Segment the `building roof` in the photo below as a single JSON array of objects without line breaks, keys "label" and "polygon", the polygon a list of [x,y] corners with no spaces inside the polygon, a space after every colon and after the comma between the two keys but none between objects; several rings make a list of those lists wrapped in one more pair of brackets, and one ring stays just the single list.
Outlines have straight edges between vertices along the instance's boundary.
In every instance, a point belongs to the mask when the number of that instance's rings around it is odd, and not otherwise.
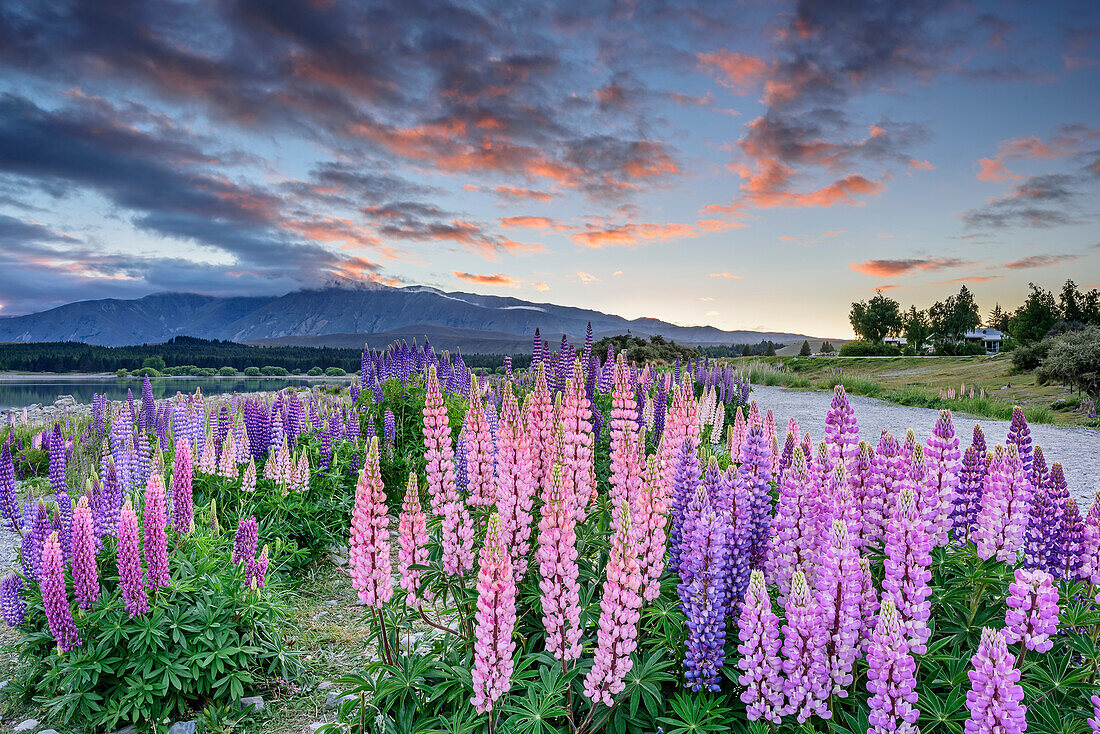
[{"label": "building roof", "polygon": [[1000,341],[1003,337],[1003,333],[995,329],[983,327],[966,332],[965,338],[970,339],[981,339],[991,341]]}]

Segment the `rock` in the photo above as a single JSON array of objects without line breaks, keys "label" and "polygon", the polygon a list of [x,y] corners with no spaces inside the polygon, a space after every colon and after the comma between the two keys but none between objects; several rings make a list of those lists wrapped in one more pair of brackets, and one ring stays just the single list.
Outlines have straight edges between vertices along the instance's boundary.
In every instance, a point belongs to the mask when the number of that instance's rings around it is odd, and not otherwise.
[{"label": "rock", "polygon": [[339,708],[344,701],[353,700],[357,698],[356,694],[350,693],[341,695],[338,691],[332,691],[327,694],[325,706],[332,709]]},{"label": "rock", "polygon": [[333,564],[338,567],[343,567],[348,565],[348,558],[344,556],[337,553],[330,553],[330,559]]},{"label": "rock", "polygon": [[334,599],[330,599],[323,602],[325,606],[336,606],[338,603],[338,601]]},{"label": "rock", "polygon": [[303,731],[303,734],[314,734],[317,730],[323,726],[325,726],[327,722],[313,722],[308,724]]},{"label": "rock", "polygon": [[40,730],[37,734],[58,734],[60,733],[53,729],[48,729],[44,730]]},{"label": "rock", "polygon": [[254,712],[263,711],[265,708],[265,703],[262,696],[253,696],[240,699],[239,705],[246,710]]},{"label": "rock", "polygon": [[197,721],[195,720],[176,722],[168,729],[168,734],[196,734],[197,728]]},{"label": "rock", "polygon": [[17,734],[21,732],[29,732],[35,730],[39,725],[39,721],[35,719],[27,719],[16,726],[12,731]]},{"label": "rock", "polygon": [[321,618],[327,615],[329,613],[326,611],[321,611],[311,617],[311,622],[317,622]]},{"label": "rock", "polygon": [[73,395],[61,395],[54,401],[54,408],[63,408],[74,407],[78,404]]},{"label": "rock", "polygon": [[121,729],[117,730],[112,734],[138,734],[137,727],[133,725],[129,725]]},{"label": "rock", "polygon": [[324,691],[330,689],[335,685],[333,681],[326,680],[317,685],[317,690]]}]

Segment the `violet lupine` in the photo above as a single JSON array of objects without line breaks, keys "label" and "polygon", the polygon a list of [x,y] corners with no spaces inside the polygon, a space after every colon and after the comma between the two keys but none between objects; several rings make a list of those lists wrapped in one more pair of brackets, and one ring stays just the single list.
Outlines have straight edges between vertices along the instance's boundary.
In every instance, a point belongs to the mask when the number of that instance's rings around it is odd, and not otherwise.
[{"label": "violet lupine", "polygon": [[71,565],[75,598],[79,609],[91,610],[99,595],[99,580],[96,562],[96,539],[92,515],[87,495],[82,495],[78,501],[74,514],[71,537],[72,543]]},{"label": "violet lupine", "polygon": [[640,593],[642,580],[632,536],[630,510],[624,501],[619,510],[621,515],[606,568],[606,576],[601,599],[601,606],[593,664],[585,678],[584,694],[594,705],[601,702],[612,707],[616,695],[625,689],[624,677],[632,668],[631,656],[637,645],[637,630],[642,602]]},{"label": "violet lupine", "polygon": [[774,524],[774,531],[765,567],[768,576],[777,585],[780,603],[787,597],[795,570],[816,568],[821,548],[821,538],[818,532],[818,518],[823,509],[820,504],[814,488],[808,478],[808,471],[802,447],[798,446],[794,450],[792,462],[781,485]]},{"label": "violet lupine", "polygon": [[1005,563],[1014,564],[1019,550],[1022,546],[1030,509],[1030,485],[1017,452],[1017,445],[1011,444],[1000,458],[995,457],[990,467],[976,529],[973,535],[979,557],[984,560],[994,556]]},{"label": "violet lupine", "polygon": [[24,582],[23,577],[16,573],[12,573],[0,580],[0,615],[9,627],[16,627],[23,622],[26,615],[26,605],[22,596]]},{"label": "violet lupine", "polygon": [[475,620],[474,663],[471,671],[473,692],[471,703],[479,713],[491,712],[498,699],[510,689],[514,663],[513,658],[515,647],[513,638],[516,619],[515,595],[516,589],[509,552],[504,546],[500,516],[494,513],[489,519],[485,543],[480,552]]},{"label": "violet lupine", "polygon": [[511,566],[517,584],[521,582],[527,571],[527,557],[530,546],[532,515],[536,491],[531,469],[531,450],[524,424],[524,412],[520,408],[515,397],[511,383],[505,383],[503,405],[499,423],[496,478],[493,497],[501,517],[503,543],[511,558]]},{"label": "violet lupine", "polygon": [[68,652],[82,645],[79,632],[73,620],[68,598],[64,570],[65,560],[63,556],[57,531],[49,535],[43,547],[39,583],[41,589],[43,606],[50,631],[61,653]]},{"label": "violet lupine", "polygon": [[742,672],[737,680],[746,690],[740,694],[740,700],[747,705],[747,716],[750,721],[763,719],[774,724],[780,724],[784,706],[783,684],[779,673],[781,669],[779,625],[778,617],[773,610],[763,572],[757,568],[752,571],[738,620],[739,640],[738,651],[740,655],[738,666]]},{"label": "violet lupine", "polygon": [[874,630],[877,624],[879,608],[879,600],[871,571],[869,560],[861,555],[859,561],[861,572],[861,582],[862,586],[860,604],[860,613],[862,622],[860,632],[860,643],[861,651],[866,654],[870,644]]},{"label": "violet lupine", "polygon": [[749,430],[741,450],[741,464],[739,468],[751,497],[750,515],[752,526],[750,546],[750,563],[752,567],[760,567],[764,564],[771,535],[772,510],[771,503],[772,455],[761,427],[754,424]]},{"label": "violet lupine", "polygon": [[750,560],[753,525],[751,516],[752,504],[752,496],[746,488],[743,476],[733,464],[727,468],[721,486],[722,494],[719,498],[718,506],[726,527],[726,541],[728,550],[727,567],[727,607],[731,615],[735,615],[748,584],[751,570]]},{"label": "violet lupine", "polygon": [[965,734],[1021,734],[1026,728],[1026,706],[1022,705],[1024,693],[1018,682],[1021,674],[1015,667],[1002,632],[988,627],[983,629],[978,648],[971,661],[972,668],[968,673],[972,688],[966,695],[966,705],[970,715],[964,726]]},{"label": "violet lupine", "polygon": [[378,445],[377,437],[372,437],[365,462],[357,483],[354,508],[351,523],[349,562],[351,566],[353,585],[361,602],[373,608],[382,608],[392,597],[392,577],[386,496],[379,468]]},{"label": "violet lupine", "polygon": [[265,544],[258,557],[249,559],[246,564],[246,577],[245,582],[248,587],[254,590],[262,589],[266,583],[266,577],[269,565],[269,547]]},{"label": "violet lupine", "polygon": [[1038,445],[1034,445],[1033,458],[1031,470],[1029,477],[1033,487],[1038,487],[1044,484],[1048,473],[1048,468],[1042,448]]},{"label": "violet lupine", "polygon": [[961,469],[959,443],[952,421],[951,412],[946,409],[940,411],[939,416],[925,447],[926,470],[920,492],[925,519],[929,522],[934,544],[938,546],[946,545],[952,526],[952,517]]},{"label": "violet lupine", "polygon": [[164,483],[159,473],[153,473],[149,478],[145,493],[143,546],[146,569],[146,583],[150,589],[168,586],[170,582],[167,548],[167,509]]},{"label": "violet lupine", "polygon": [[[669,557],[668,568],[674,573],[678,571],[681,552],[681,542],[685,510],[689,501],[693,497],[700,482],[702,474],[694,443],[690,438],[681,443],[676,465],[674,482],[670,485],[672,489],[671,509],[672,523],[669,538]],[[658,463],[660,458],[658,453]]]},{"label": "violet lupine", "polygon": [[[193,502],[192,475],[193,471],[190,444],[186,439],[181,439],[176,442],[172,480],[172,524],[178,535],[192,532],[194,513]],[[255,478],[253,474],[253,483]]]},{"label": "violet lupine", "polygon": [[21,543],[20,555],[25,577],[31,579],[37,579],[40,567],[42,550],[45,540],[51,529],[50,519],[44,503],[39,501],[35,507],[25,507],[27,529]]},{"label": "violet lupine", "polygon": [[825,435],[830,454],[834,461],[846,462],[856,456],[858,451],[859,431],[855,413],[848,399],[843,385],[835,385],[834,390],[834,396],[827,414],[825,422]]},{"label": "violet lupine", "polygon": [[396,429],[395,416],[391,408],[386,407],[383,418],[383,438],[386,445],[391,448],[395,445],[396,437]]},{"label": "violet lupine", "polygon": [[1075,499],[1071,497],[1064,502],[1062,524],[1057,542],[1061,577],[1067,580],[1074,581],[1078,579],[1083,562],[1083,557],[1085,534],[1085,527]]},{"label": "violet lupine", "polygon": [[20,508],[16,495],[15,472],[11,454],[10,439],[0,446],[0,514],[4,519],[7,526],[13,529],[20,523]]},{"label": "violet lupine", "polygon": [[1051,636],[1057,633],[1059,606],[1059,594],[1053,583],[1053,576],[1044,570],[1034,569],[1017,569],[1014,574],[1014,580],[1009,586],[1009,595],[1006,601],[1007,608],[1005,630],[1006,643],[1022,642],[1024,648],[1042,653],[1050,650],[1054,643]]},{"label": "violet lupine", "polygon": [[645,601],[652,601],[660,595],[660,578],[664,570],[667,545],[666,529],[667,525],[667,510],[665,494],[655,455],[650,455],[647,461],[644,484],[641,492],[637,522],[637,531],[639,547],[639,562],[643,577],[643,597]]},{"label": "violet lupine", "polygon": [[425,405],[423,409],[426,471],[431,512],[438,516],[443,516],[444,507],[456,493],[454,470],[454,453],[451,441],[451,431],[445,406],[443,402],[435,365],[430,365],[426,385]]},{"label": "violet lupine", "polygon": [[814,716],[826,719],[831,715],[826,705],[830,688],[824,624],[819,606],[814,598],[804,573],[799,569],[793,573],[790,590],[785,602],[786,623],[783,627],[783,671],[786,676],[783,683],[786,702],[785,715],[794,715],[800,724]]},{"label": "violet lupine", "polygon": [[855,458],[849,462],[848,479],[861,522],[858,537],[853,538],[853,545],[858,549],[877,547],[881,542],[886,518],[884,488],[876,479],[874,468],[874,448],[865,442],[861,441]]},{"label": "violet lupine", "polygon": [[817,596],[825,624],[825,640],[828,671],[832,686],[829,694],[847,698],[849,687],[853,681],[852,669],[860,653],[860,635],[863,623],[861,615],[864,589],[860,556],[853,546],[844,521],[834,518],[831,531],[822,557],[816,580]]},{"label": "violet lupine", "polygon": [[867,650],[867,689],[871,695],[868,700],[869,722],[875,734],[888,734],[894,732],[917,732],[916,723],[920,712],[915,706],[917,699],[915,674],[916,662],[910,653],[907,638],[902,629],[898,613],[892,599],[884,598],[876,626]]},{"label": "violet lupine", "polygon": [[972,444],[964,453],[960,475],[952,516],[953,534],[955,538],[968,543],[976,527],[981,506],[986,477],[986,457]]},{"label": "violet lupine", "polygon": [[1091,731],[1095,734],[1100,733],[1100,695],[1091,695],[1090,702],[1093,708],[1093,717],[1087,721]]},{"label": "violet lupine", "polygon": [[1028,568],[1035,568],[1060,575],[1062,571],[1057,562],[1061,512],[1056,511],[1051,497],[1049,484],[1045,482],[1034,486],[1027,529],[1025,535],[1023,565]]},{"label": "violet lupine", "polygon": [[685,678],[692,690],[719,691],[720,672],[724,662],[724,650],[726,619],[726,570],[728,563],[725,523],[712,506],[705,487],[700,485],[685,511],[682,552],[678,571],[681,582],[677,588],[685,615],[688,634],[685,643]]},{"label": "violet lupine", "polygon": [[884,530],[886,521],[889,518],[901,487],[907,483],[907,470],[901,447],[895,438],[888,431],[883,431],[876,449],[873,466],[876,485],[881,486],[885,503],[883,508]]},{"label": "violet lupine", "polygon": [[930,633],[927,624],[930,613],[930,593],[932,541],[925,521],[918,510],[912,488],[906,487],[901,491],[886,530],[884,553],[884,578],[882,584],[883,599],[889,598],[894,602],[911,651],[915,654],[924,654]]},{"label": "violet lupine", "polygon": [[407,600],[413,607],[418,608],[425,602],[431,602],[432,596],[430,592],[421,588],[421,570],[411,568],[417,565],[427,565],[429,561],[427,544],[428,540],[425,515],[420,501],[417,477],[414,471],[410,473],[399,519],[398,538],[398,571],[401,587],[407,592]]},{"label": "violet lupine", "polygon": [[471,396],[469,406],[465,416],[465,423],[463,431],[466,443],[466,464],[468,495],[465,501],[472,506],[490,506],[494,504],[496,497],[493,475],[493,442],[480,390],[475,377],[471,377]]},{"label": "violet lupine", "polygon": [[246,518],[239,518],[238,527],[234,537],[234,546],[231,556],[231,564],[237,566],[254,558],[258,547],[258,523],[254,515]]},{"label": "violet lupine", "polygon": [[549,488],[543,491],[542,515],[539,524],[538,548],[536,554],[540,574],[539,587],[542,594],[542,608],[546,650],[563,663],[579,658],[581,651],[579,642],[582,631],[580,624],[579,590],[575,525],[575,516],[563,497],[561,473],[556,466],[552,472]]},{"label": "violet lupine", "polygon": [[1014,406],[1012,410],[1012,417],[1006,440],[1006,445],[1015,446],[1025,475],[1031,475],[1033,459],[1032,441],[1029,428],[1023,410],[1020,406]]}]

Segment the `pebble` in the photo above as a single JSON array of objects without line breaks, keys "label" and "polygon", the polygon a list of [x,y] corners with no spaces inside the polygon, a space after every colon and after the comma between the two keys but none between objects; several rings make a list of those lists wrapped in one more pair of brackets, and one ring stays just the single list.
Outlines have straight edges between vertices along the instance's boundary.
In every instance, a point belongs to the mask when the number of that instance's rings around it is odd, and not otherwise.
[{"label": "pebble", "polygon": [[115,731],[113,734],[138,734],[137,726],[131,725],[127,725],[127,726]]},{"label": "pebble", "polygon": [[27,732],[35,730],[39,725],[39,721],[36,719],[27,719],[16,726],[12,731],[17,734],[21,732]]},{"label": "pebble", "polygon": [[60,733],[53,729],[48,729],[44,730],[40,730],[37,734],[58,734]]},{"label": "pebble", "polygon": [[303,729],[303,734],[313,734],[320,728],[326,725],[326,722],[313,722],[308,724],[304,730]]},{"label": "pebble", "polygon": [[336,691],[333,691],[328,693],[325,704],[327,708],[338,708],[345,701],[357,699],[358,695],[352,693],[342,694]]},{"label": "pebble", "polygon": [[241,707],[249,711],[256,712],[265,710],[265,703],[262,696],[252,696],[240,699],[239,704]]},{"label": "pebble", "polygon": [[334,599],[330,599],[323,602],[325,606],[336,606],[338,603],[338,601]]},{"label": "pebble", "polygon": [[332,688],[336,684],[332,681],[327,680],[322,682],[317,686],[317,690],[324,691]]},{"label": "pebble", "polygon": [[197,721],[195,720],[176,722],[168,729],[168,734],[196,734],[197,728]]},{"label": "pebble", "polygon": [[334,553],[330,554],[330,559],[333,564],[338,567],[343,567],[348,565],[348,558],[344,556]]}]

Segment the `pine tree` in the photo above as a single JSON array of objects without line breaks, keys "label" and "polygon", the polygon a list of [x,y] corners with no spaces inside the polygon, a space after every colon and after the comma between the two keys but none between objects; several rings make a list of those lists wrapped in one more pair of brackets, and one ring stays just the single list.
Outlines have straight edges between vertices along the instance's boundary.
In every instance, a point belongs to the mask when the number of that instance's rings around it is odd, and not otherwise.
[{"label": "pine tree", "polygon": [[809,340],[804,340],[800,352],[800,356],[809,356],[812,354],[812,350],[808,341]]}]

